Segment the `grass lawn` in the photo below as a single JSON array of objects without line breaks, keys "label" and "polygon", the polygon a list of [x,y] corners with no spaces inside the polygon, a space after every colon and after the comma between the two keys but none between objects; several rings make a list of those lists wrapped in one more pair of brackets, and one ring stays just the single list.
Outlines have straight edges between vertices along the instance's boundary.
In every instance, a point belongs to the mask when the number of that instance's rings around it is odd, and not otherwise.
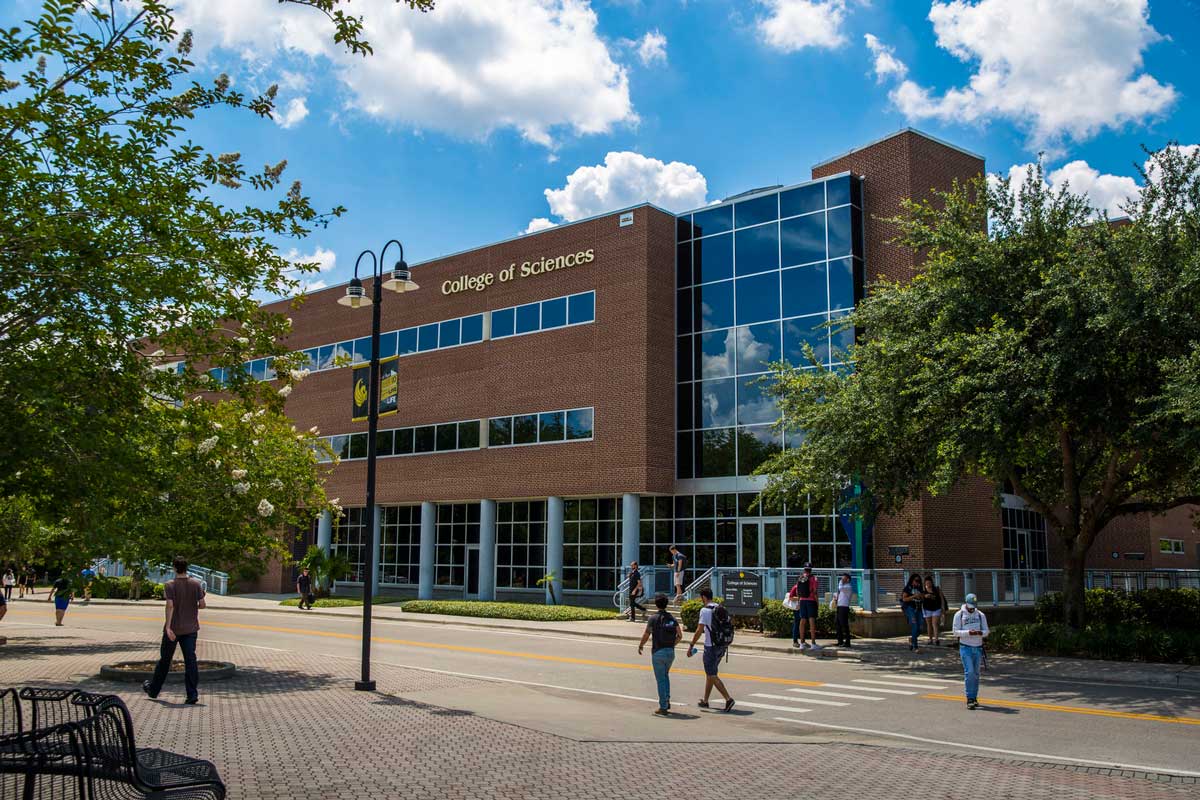
[{"label": "grass lawn", "polygon": [[615,619],[620,615],[614,610],[591,608],[587,607],[517,603],[470,601],[409,600],[402,603],[402,610],[407,613],[440,614],[458,616],[536,621],[582,621]]},{"label": "grass lawn", "polygon": [[[363,601],[359,598],[328,597],[316,599],[313,604],[313,608],[332,608],[361,606]],[[373,604],[379,604],[396,603],[401,601],[400,598],[390,597],[374,597]],[[281,606],[299,607],[299,597],[280,601]]]}]

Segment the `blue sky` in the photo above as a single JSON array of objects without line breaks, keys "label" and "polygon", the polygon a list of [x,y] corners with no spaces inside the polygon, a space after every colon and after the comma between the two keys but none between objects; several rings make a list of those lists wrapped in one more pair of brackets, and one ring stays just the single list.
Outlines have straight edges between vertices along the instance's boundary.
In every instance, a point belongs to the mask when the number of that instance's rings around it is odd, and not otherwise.
[{"label": "blue sky", "polygon": [[345,204],[349,215],[295,245],[297,258],[316,254],[329,269],[312,280],[332,285],[347,279],[357,252],[397,236],[413,262],[511,237],[534,228],[649,200],[677,211],[761,185],[806,180],[812,164],[910,125],[986,156],[989,171],[1006,173],[1045,152],[1052,184],[1068,180],[1109,211],[1137,188],[1135,164],[1144,161],[1140,145],[1200,144],[1195,42],[1200,31],[1199,0],[747,0],[439,0],[434,12],[422,16],[388,0],[353,0],[348,9],[363,16],[376,54],[364,60],[339,53],[320,14],[268,0],[175,0],[182,23],[194,29],[202,75],[228,72],[244,90],[280,83],[280,113],[275,123],[229,114],[208,116],[192,134],[221,151],[241,151],[250,164],[289,160],[288,177],[300,180],[318,205]]}]

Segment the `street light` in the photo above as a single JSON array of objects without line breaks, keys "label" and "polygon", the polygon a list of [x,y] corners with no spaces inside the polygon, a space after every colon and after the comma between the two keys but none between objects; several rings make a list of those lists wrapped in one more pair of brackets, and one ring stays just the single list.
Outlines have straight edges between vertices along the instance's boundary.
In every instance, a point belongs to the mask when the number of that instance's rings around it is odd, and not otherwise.
[{"label": "street light", "polygon": [[[358,276],[359,265],[364,256],[370,255],[372,261],[373,293],[370,299],[373,311],[368,407],[368,421],[366,507],[365,521],[367,544],[364,557],[361,680],[355,682],[355,689],[361,691],[375,691],[375,681],[370,678],[370,654],[372,611],[372,586],[375,568],[374,557],[376,548],[375,524],[376,440],[377,436],[380,360],[379,349],[381,318],[381,305],[383,289],[401,293],[413,291],[419,288],[411,279],[411,274],[403,256],[403,245],[394,238],[385,244],[378,257],[370,250],[364,250],[356,260],[353,278],[347,287],[345,296],[338,299],[338,303],[353,309],[359,308],[368,302],[362,282]],[[396,244],[401,252],[388,280],[383,280],[383,258],[390,244]]]}]

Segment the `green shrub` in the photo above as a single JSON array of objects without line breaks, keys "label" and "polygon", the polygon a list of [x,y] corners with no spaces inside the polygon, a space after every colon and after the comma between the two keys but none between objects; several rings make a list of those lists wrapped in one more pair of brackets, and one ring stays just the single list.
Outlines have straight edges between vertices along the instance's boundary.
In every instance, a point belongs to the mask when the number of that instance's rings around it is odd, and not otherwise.
[{"label": "green shrub", "polygon": [[[1166,589],[1156,588],[1125,593],[1122,589],[1093,588],[1085,591],[1085,625],[1092,626],[1148,625],[1175,631],[1200,632],[1200,589]],[[1042,624],[1059,624],[1065,618],[1062,593],[1054,592],[1039,597],[1035,606],[1035,619]]]},{"label": "green shrub", "polygon": [[584,621],[614,619],[620,616],[617,611],[587,607],[475,601],[408,600],[402,603],[401,608],[406,613],[440,614],[458,616],[539,621]]},{"label": "green shrub", "polygon": [[[116,577],[105,576],[94,579],[92,583],[92,598],[97,599],[132,599],[132,578],[128,576]],[[163,584],[159,583],[152,584],[144,581],[142,585],[142,598],[164,599],[164,589]],[[77,596],[82,597],[82,586],[76,590]]]},{"label": "green shrub", "polygon": [[[699,597],[685,601],[680,608],[680,620],[686,631],[693,631],[697,629],[699,615],[704,603]],[[721,602],[718,598],[717,602]]]},{"label": "green shrub", "polygon": [[[321,597],[314,600],[313,607],[318,608],[331,608],[360,606],[364,603],[361,598],[345,597]],[[402,602],[400,598],[392,597],[373,597],[372,604],[385,604]],[[299,596],[278,602],[280,606],[299,607]]]},{"label": "green shrub", "polygon": [[1147,624],[1170,630],[1200,632],[1200,589],[1167,589],[1154,588],[1135,592],[1131,596],[1133,600],[1141,609],[1141,615]]},{"label": "green shrub", "polygon": [[988,650],[1026,654],[1128,661],[1137,660],[1151,662],[1200,664],[1200,634],[1193,631],[1167,629],[1126,624],[1117,626],[1092,625],[1076,632],[1061,623],[1036,623],[1017,625],[1005,625],[994,628],[987,640]]},{"label": "green shrub", "polygon": [[[764,635],[775,637],[791,637],[794,612],[784,607],[781,600],[764,600],[764,605],[759,614]],[[836,633],[836,612],[827,605],[822,603],[819,607],[817,630],[820,637],[833,637]],[[850,613],[850,620],[854,621],[856,614],[852,607]]]}]

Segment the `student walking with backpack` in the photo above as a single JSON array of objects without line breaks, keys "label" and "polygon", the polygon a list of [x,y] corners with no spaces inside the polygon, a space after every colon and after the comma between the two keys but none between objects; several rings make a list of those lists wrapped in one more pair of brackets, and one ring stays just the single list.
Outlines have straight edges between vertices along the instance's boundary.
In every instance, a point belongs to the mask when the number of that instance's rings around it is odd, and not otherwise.
[{"label": "student walking with backpack", "polygon": [[922,579],[920,573],[914,573],[902,591],[901,596],[901,605],[910,629],[910,651],[919,652],[919,638],[922,626],[924,593]]},{"label": "student walking with backpack", "polygon": [[952,632],[959,640],[959,651],[964,670],[964,686],[968,710],[979,709],[978,692],[981,662],[984,662],[984,640],[990,633],[985,615],[977,607],[977,599],[975,593],[966,594],[964,604],[953,618]]},{"label": "student walking with backpack", "polygon": [[668,599],[664,593],[658,593],[653,600],[658,612],[649,617],[638,647],[638,654],[642,655],[647,640],[652,639],[652,648],[651,659],[657,686],[659,705],[654,714],[658,716],[669,716],[670,707],[670,691],[669,672],[675,657],[675,647],[683,636],[682,628],[674,617],[667,611]]},{"label": "student walking with backpack", "polygon": [[678,549],[674,544],[669,549],[671,556],[671,566],[673,574],[675,593],[675,602],[682,602],[687,558]]},{"label": "student walking with backpack", "polygon": [[807,622],[812,641],[811,648],[815,650],[821,649],[816,640],[817,621],[819,612],[817,599],[818,589],[818,580],[812,572],[811,564],[806,564],[803,573],[789,592],[788,597],[793,608],[793,647],[802,650],[809,649],[810,645],[805,640],[805,623]]},{"label": "student walking with backpack", "polygon": [[703,700],[698,701],[698,706],[705,709],[709,708],[709,699],[712,691],[715,687],[725,700],[724,711],[729,712],[735,703],[719,676],[719,665],[734,637],[733,621],[727,610],[719,604],[713,602],[713,595],[710,588],[704,587],[699,593],[704,605],[700,613],[697,628],[687,653],[690,659],[696,652],[696,643],[702,634],[704,638],[703,665],[706,678]]}]

